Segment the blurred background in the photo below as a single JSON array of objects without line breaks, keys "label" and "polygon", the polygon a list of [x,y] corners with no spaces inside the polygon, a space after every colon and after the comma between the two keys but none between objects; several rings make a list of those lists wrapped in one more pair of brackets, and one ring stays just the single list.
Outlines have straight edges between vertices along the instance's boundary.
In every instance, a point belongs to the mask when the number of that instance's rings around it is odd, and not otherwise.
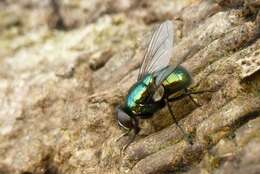
[{"label": "blurred background", "polygon": [[[39,41],[47,38],[51,34],[55,34],[54,31],[59,31],[63,32],[84,27],[92,23],[96,23],[100,18],[106,18],[104,17],[115,19],[117,17],[120,23],[120,15],[132,20],[138,20],[148,24],[154,22],[172,17],[187,5],[196,1],[197,0],[182,0],[166,1],[168,0],[159,1],[131,0],[89,0],[85,1],[75,0],[71,1],[67,0],[44,0],[40,1],[36,0],[25,0],[21,1],[11,0],[1,0],[0,4],[1,16],[1,22],[0,26],[1,32],[1,46],[0,50],[1,58],[16,49],[31,45],[38,39]],[[12,42],[13,39],[17,41]]]}]

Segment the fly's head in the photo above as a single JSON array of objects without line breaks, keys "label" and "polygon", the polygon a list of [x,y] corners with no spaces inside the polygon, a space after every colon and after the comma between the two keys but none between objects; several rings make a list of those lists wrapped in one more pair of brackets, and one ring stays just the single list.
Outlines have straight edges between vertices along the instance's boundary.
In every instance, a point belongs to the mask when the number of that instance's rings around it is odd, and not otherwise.
[{"label": "fly's head", "polygon": [[116,116],[119,126],[126,130],[130,130],[134,128],[134,124],[133,121],[134,121],[132,117],[123,110],[125,109],[123,109],[119,106],[117,106],[116,109]]}]

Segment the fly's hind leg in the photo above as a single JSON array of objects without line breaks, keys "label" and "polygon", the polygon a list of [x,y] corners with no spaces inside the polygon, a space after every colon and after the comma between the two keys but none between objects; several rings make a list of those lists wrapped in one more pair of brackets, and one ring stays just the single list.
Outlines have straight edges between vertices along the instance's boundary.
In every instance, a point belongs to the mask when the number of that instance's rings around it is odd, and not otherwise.
[{"label": "fly's hind leg", "polygon": [[202,105],[197,102],[192,96],[192,94],[202,94],[206,92],[214,92],[217,90],[208,90],[194,91],[190,91],[189,89],[185,88],[184,91],[185,91],[185,95],[187,95],[195,105],[199,107],[202,106]]},{"label": "fly's hind leg", "polygon": [[192,145],[193,144],[191,135],[186,132],[179,124],[178,121],[173,113],[173,112],[169,103],[168,99],[166,99],[166,103],[169,111],[173,119],[173,120],[178,128],[180,129],[188,143]]},{"label": "fly's hind leg", "polygon": [[[185,93],[196,106],[198,107],[203,106],[197,102],[192,96],[192,94],[186,87],[185,89]],[[204,93],[202,91],[199,92]]]},{"label": "fly's hind leg", "polygon": [[184,93],[178,96],[173,97],[168,99],[169,102],[173,102],[181,99],[187,96],[188,96],[195,105],[199,107],[200,106],[201,106],[192,96],[192,95],[205,93],[206,92],[215,92],[215,90],[207,90],[195,91],[191,91],[186,88],[184,89]]}]

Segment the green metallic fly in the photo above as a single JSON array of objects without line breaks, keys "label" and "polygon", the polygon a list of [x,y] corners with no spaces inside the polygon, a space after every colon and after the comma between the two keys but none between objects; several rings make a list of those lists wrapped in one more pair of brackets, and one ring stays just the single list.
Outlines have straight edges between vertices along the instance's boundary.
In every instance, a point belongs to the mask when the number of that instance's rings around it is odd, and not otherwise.
[{"label": "green metallic fly", "polygon": [[[167,106],[170,113],[174,121],[190,144],[192,144],[191,138],[182,128],[178,123],[169,104],[169,102],[175,101],[184,97],[187,96],[198,106],[200,105],[192,98],[191,94],[197,94],[210,91],[204,91],[190,92],[187,88],[192,82],[192,78],[186,69],[179,65],[183,60],[177,60],[172,64],[170,64],[170,59],[172,56],[173,41],[174,37],[173,30],[173,24],[171,21],[167,20],[155,28],[147,48],[146,49],[139,73],[137,81],[130,89],[126,97],[124,105],[116,107],[118,125],[129,131],[123,135],[128,135],[133,129],[133,134],[123,149],[127,148],[129,144],[133,142],[140,130],[138,122],[139,119],[144,119],[151,118],[154,113]],[[181,94],[177,96],[171,97],[172,95],[177,93],[181,92]]]}]

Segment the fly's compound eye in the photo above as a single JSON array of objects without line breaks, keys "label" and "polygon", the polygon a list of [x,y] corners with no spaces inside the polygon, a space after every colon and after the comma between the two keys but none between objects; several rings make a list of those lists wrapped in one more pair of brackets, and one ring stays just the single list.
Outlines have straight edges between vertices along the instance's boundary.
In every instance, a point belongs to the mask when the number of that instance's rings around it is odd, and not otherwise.
[{"label": "fly's compound eye", "polygon": [[128,130],[133,128],[132,118],[119,107],[116,107],[117,120],[120,127],[124,128],[124,129]]}]

